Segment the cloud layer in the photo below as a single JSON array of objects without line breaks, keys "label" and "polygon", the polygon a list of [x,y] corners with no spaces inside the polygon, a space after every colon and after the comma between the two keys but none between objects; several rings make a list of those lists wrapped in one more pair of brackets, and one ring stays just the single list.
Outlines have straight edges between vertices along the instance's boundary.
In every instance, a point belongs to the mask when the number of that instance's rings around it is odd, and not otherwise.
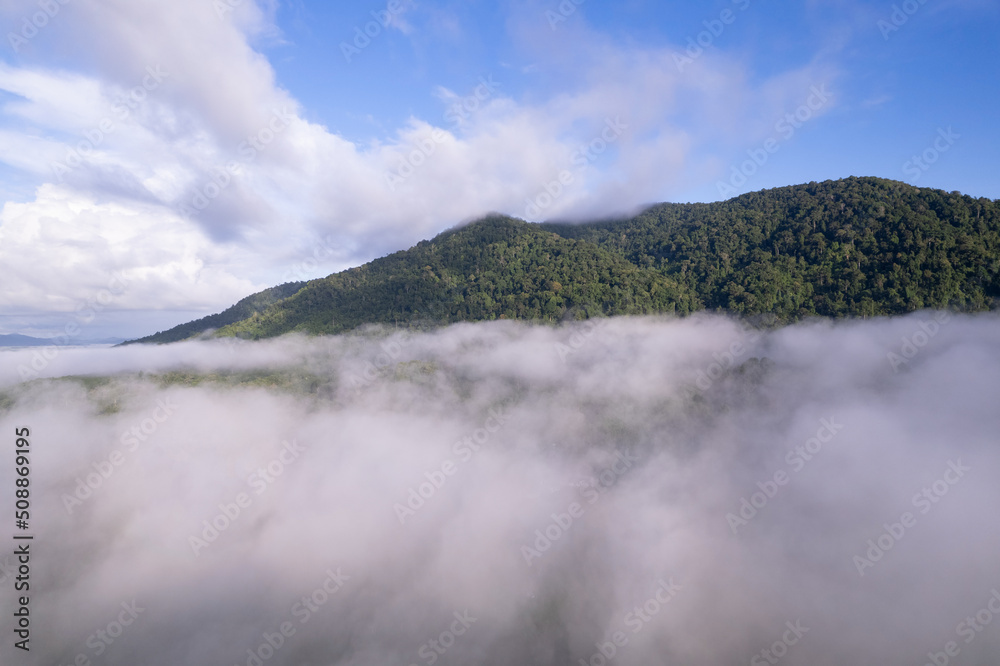
[{"label": "cloud layer", "polygon": [[[416,335],[378,333],[318,339],[285,338],[263,343],[187,343],[163,347],[61,351],[43,365],[29,351],[0,353],[3,398],[0,431],[31,427],[34,554],[32,564],[33,657],[40,663],[69,663],[80,653],[101,664],[246,663],[293,664],[600,664],[608,653],[619,664],[769,663],[762,650],[786,664],[923,663],[953,640],[968,664],[997,659],[1000,643],[989,606],[997,580],[996,488],[1000,337],[994,316],[945,318],[923,313],[906,318],[841,324],[809,323],[758,336],[726,318],[624,319],[552,329],[512,324],[461,325]],[[116,373],[110,382],[45,378]],[[19,385],[21,367],[35,363],[38,380]],[[12,487],[12,471],[4,464],[0,484]],[[0,626],[10,636],[10,616]]]},{"label": "cloud layer", "polygon": [[[441,117],[412,117],[380,138],[357,142],[313,121],[278,81],[262,47],[281,38],[274,24],[275,7],[264,3],[182,0],[164,5],[119,0],[73,0],[21,49],[18,65],[0,65],[0,87],[12,96],[3,104],[0,159],[39,184],[21,203],[8,202],[0,212],[0,262],[9,281],[20,283],[6,295],[6,311],[50,311],[102,287],[112,272],[142,266],[134,295],[118,306],[131,310],[137,301],[160,308],[215,309],[274,283],[323,239],[331,239],[337,251],[309,277],[317,277],[413,244],[457,223],[495,210],[532,219],[600,216],[659,200],[720,168],[700,151],[707,146],[753,141],[789,109],[802,105],[812,85],[832,80],[836,72],[822,64],[807,63],[758,80],[735,58],[707,52],[686,68],[677,67],[674,47],[621,47],[579,22],[565,23],[553,34],[538,12],[513,18],[509,30],[541,61],[552,84],[547,96],[518,95],[499,67],[483,74],[470,90],[427,90],[441,99]],[[4,8],[13,21],[38,9],[28,1]],[[80,65],[74,70],[45,63],[49,49]],[[44,276],[19,268],[15,259],[45,267]],[[573,47],[571,62],[558,47]]]}]

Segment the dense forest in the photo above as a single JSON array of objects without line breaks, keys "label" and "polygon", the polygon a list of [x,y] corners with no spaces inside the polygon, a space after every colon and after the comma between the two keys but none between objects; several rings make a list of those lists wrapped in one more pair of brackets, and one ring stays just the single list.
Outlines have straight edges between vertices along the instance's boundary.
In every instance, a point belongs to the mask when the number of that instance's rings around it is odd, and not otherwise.
[{"label": "dense forest", "polygon": [[866,316],[899,314],[925,308],[986,310],[1000,294],[1000,205],[996,202],[874,178],[852,178],[750,193],[722,203],[656,206],[631,219],[576,226],[555,224],[540,225],[564,236],[588,241],[616,251],[636,265],[655,269],[694,290],[703,307],[741,313],[773,313],[786,320],[810,316]]},{"label": "dense forest", "polygon": [[296,329],[312,333],[338,333],[368,323],[400,324],[515,319],[557,321],[571,312],[580,317],[668,312],[687,313],[700,306],[692,293],[658,271],[639,268],[620,255],[584,241],[569,240],[519,220],[494,216],[423,242],[406,251],[402,251],[321,280],[312,281],[293,296],[220,331],[250,338],[268,337]]},{"label": "dense forest", "polygon": [[850,178],[749,193],[724,202],[705,204],[659,204],[634,217],[581,224],[556,223],[534,224],[496,215],[447,232],[411,248],[322,279],[278,287],[247,298],[226,312],[145,338],[139,342],[170,342],[220,327],[217,333],[255,339],[295,331],[336,334],[369,323],[400,325],[510,319],[553,322],[568,318],[655,313],[687,314],[704,308],[744,315],[770,315],[779,323],[811,316],[833,317],[895,315],[926,308],[978,311],[992,309],[1000,296],[1000,203],[876,178]]}]

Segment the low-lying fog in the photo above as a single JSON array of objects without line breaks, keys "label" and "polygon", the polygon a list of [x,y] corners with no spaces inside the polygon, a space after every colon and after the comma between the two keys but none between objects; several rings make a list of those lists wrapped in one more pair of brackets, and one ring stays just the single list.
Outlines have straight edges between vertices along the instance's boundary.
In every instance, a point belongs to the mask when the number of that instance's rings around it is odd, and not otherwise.
[{"label": "low-lying fog", "polygon": [[[155,347],[0,352],[1,506],[13,527],[15,427],[31,428],[31,655],[13,649],[15,618],[6,610],[0,623],[3,663],[141,665],[295,665],[299,666],[769,664],[996,664],[1000,659],[1000,323],[995,316],[964,317],[922,313],[905,318],[836,324],[811,322],[757,336],[728,318],[622,319],[554,328],[509,323],[458,325],[430,333],[379,333],[315,339],[293,337],[258,343],[208,341]],[[12,608],[16,558],[0,555],[4,609]]]}]

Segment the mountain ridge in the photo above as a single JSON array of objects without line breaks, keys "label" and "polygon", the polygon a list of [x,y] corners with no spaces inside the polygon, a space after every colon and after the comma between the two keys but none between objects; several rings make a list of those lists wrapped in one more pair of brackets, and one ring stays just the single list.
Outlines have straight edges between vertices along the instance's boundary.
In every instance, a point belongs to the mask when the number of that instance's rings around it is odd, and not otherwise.
[{"label": "mountain ridge", "polygon": [[686,314],[708,309],[748,316],[767,314],[784,323],[811,316],[834,317],[894,315],[932,307],[979,312],[993,308],[1000,295],[1000,202],[875,178],[851,178],[751,192],[719,203],[655,204],[632,216],[575,224],[554,222],[532,223],[503,215],[491,215],[359,266],[308,282],[283,284],[248,297],[226,311],[133,342],[169,342],[207,334],[258,339],[299,331],[314,334],[342,333],[366,324],[411,325],[510,318],[554,322],[567,318],[660,313]]}]

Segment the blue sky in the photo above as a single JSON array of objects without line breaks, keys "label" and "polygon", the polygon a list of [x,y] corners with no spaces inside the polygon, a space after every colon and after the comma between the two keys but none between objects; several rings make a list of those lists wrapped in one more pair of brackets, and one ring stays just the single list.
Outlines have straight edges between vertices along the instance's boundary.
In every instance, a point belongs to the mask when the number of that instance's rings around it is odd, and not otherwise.
[{"label": "blue sky", "polygon": [[976,196],[998,198],[1000,8],[993,0],[763,2],[746,0],[692,3],[644,1],[358,2],[207,0],[137,3],[131,0],[13,0],[0,6],[6,37],[0,50],[0,332],[55,336],[76,321],[83,337],[138,336],[222,309],[244,296],[279,282],[318,277],[399,249],[493,210],[528,219],[589,219],[661,201],[712,201],[758,189],[869,174]]},{"label": "blue sky", "polygon": [[[563,21],[550,23],[549,10],[562,18],[558,3],[423,3],[403,12],[412,32],[384,31],[348,63],[340,44],[353,42],[354,30],[374,20],[365,4],[326,6],[296,1],[278,13],[283,41],[260,46],[273,63],[279,79],[307,108],[314,119],[355,142],[389,138],[411,116],[439,121],[446,107],[432,90],[441,85],[460,94],[473,90],[480,76],[489,74],[502,83],[502,93],[518,100],[543,98],[568,88],[587,71],[560,62],[547,69],[545,48],[531,42],[559,31],[601,39],[615,49],[673,49],[682,57],[689,42],[705,34],[706,52],[740,58],[752,83],[760,84],[791,69],[814,63],[828,63],[837,100],[823,121],[799,134],[782,157],[740,191],[853,175],[874,175],[992,198],[1000,197],[1000,180],[988,166],[1000,149],[1000,131],[987,109],[999,107],[1000,44],[995,35],[1000,16],[996,3],[927,2],[911,15],[898,3],[815,2],[778,4],[750,0],[708,3],[627,2],[604,3],[585,0]],[[915,179],[902,165],[932,144],[939,128],[949,128],[973,141],[957,142],[951,154]],[[706,201],[722,199],[716,183],[697,182],[678,188],[666,181],[661,192],[663,200]],[[720,14],[728,8],[733,16],[718,35]]]}]

